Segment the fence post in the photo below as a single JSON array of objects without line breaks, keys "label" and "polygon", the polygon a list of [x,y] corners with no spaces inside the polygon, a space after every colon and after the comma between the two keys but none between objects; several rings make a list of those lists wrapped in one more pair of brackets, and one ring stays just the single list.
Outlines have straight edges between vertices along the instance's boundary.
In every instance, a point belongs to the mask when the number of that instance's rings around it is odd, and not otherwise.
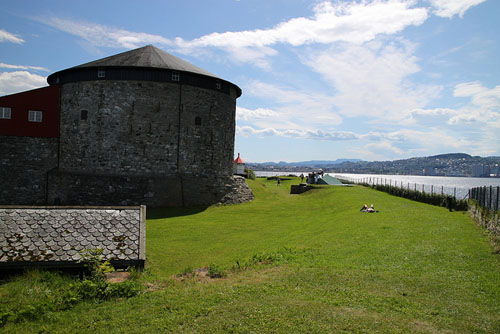
[{"label": "fence post", "polygon": [[456,201],[456,186],[454,189],[454,198]]},{"label": "fence post", "polygon": [[500,200],[499,196],[500,194],[500,186],[497,186],[497,194],[496,199],[497,197],[496,206],[496,210],[498,213],[499,208],[499,204]]},{"label": "fence post", "polygon": [[441,193],[442,196],[444,193],[444,186],[442,186]]},{"label": "fence post", "polygon": [[424,184],[422,184],[422,193],[425,193]]},{"label": "fence post", "polygon": [[492,187],[490,184],[489,200],[488,205],[488,209],[492,209],[493,208],[492,197]]},{"label": "fence post", "polygon": [[433,185],[431,185],[431,196],[433,193]]}]

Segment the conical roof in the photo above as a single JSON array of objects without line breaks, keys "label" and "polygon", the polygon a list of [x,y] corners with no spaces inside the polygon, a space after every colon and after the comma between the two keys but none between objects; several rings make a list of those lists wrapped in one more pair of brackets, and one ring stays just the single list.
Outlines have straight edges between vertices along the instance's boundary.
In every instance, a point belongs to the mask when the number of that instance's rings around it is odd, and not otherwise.
[{"label": "conical roof", "polygon": [[[172,82],[171,76],[162,75],[161,72],[168,72],[177,71],[189,74],[186,78],[184,82],[180,81],[180,83],[191,85],[204,88],[214,89],[214,88],[229,95],[229,85],[236,89],[236,97],[241,96],[241,89],[236,85],[175,56],[170,54],[151,45],[142,47],[90,62],[53,73],[47,77],[47,81],[49,85],[71,83],[69,82],[100,80],[138,80],[168,82]],[[109,69],[109,72],[103,70],[104,76],[99,76],[99,69]],[[227,84],[220,84],[219,82]]]},{"label": "conical roof", "polygon": [[234,163],[239,164],[245,164],[244,160],[242,158],[241,160],[240,153],[238,153],[238,157],[234,160]]},{"label": "conical roof", "polygon": [[196,66],[151,45],[148,45],[143,47],[121,53],[73,67],[72,69],[95,67],[144,67],[165,69],[189,72],[217,78],[217,76]]}]

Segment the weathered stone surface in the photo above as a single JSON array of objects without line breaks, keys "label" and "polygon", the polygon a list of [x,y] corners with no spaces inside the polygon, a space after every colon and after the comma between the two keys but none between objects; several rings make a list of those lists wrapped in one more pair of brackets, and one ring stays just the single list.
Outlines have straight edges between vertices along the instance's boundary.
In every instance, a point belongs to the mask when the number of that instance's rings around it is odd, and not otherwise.
[{"label": "weathered stone surface", "polygon": [[[135,262],[140,265],[145,261],[145,208],[138,207],[120,208],[69,208],[43,207],[35,208],[5,207],[0,209],[0,268],[7,267],[28,262],[32,263],[49,262],[56,267],[58,262],[75,262],[81,259],[81,250],[102,248],[104,256],[118,263],[122,261]],[[68,217],[77,218],[73,223],[68,223]]]},{"label": "weathered stone surface", "polygon": [[240,176],[233,176],[233,180],[232,184],[227,185],[228,189],[226,194],[224,196],[220,201],[221,204],[235,204],[252,201],[254,197],[253,193],[247,184],[244,177]]},{"label": "weathered stone surface", "polygon": [[0,168],[1,172],[0,181],[0,204],[38,205],[46,203],[47,177],[47,172],[57,166],[57,156],[58,138],[52,138],[21,137],[13,136],[0,136]]},{"label": "weathered stone surface", "polygon": [[[87,81],[64,84],[61,89],[61,149],[59,171],[68,172],[105,175],[142,176],[152,175],[159,176],[172,176],[179,174],[217,176],[230,176],[232,172],[232,158],[234,147],[235,98],[223,93],[199,88],[168,83],[116,81]],[[83,110],[87,110],[87,120],[82,120],[80,116]],[[201,124],[196,126],[195,119],[200,118]]]}]

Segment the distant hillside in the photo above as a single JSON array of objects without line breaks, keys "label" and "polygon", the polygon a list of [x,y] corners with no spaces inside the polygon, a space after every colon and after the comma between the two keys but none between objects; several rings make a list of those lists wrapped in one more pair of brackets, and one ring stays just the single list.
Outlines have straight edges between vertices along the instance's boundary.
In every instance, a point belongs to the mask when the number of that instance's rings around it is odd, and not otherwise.
[{"label": "distant hillside", "polygon": [[449,153],[425,157],[417,157],[406,159],[390,161],[376,161],[370,162],[357,159],[338,159],[333,161],[325,160],[317,160],[287,163],[285,162],[247,163],[248,168],[264,171],[297,171],[304,172],[316,170],[320,168],[327,172],[370,174],[389,174],[412,175],[455,176],[474,176],[478,177],[495,176],[499,176],[500,157],[485,157],[473,156],[463,153]]},{"label": "distant hillside", "polygon": [[274,162],[252,163],[248,163],[253,165],[274,166],[308,166],[312,167],[321,166],[325,166],[334,165],[346,162],[360,162],[364,160],[356,159],[338,159],[333,161],[327,160],[315,160],[296,162],[290,162],[290,163],[282,161],[278,162]]}]

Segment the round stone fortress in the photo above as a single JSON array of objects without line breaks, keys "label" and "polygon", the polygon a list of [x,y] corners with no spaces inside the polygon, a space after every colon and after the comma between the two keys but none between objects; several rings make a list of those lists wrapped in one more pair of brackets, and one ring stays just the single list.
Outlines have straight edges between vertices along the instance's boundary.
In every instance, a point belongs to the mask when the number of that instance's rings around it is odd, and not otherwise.
[{"label": "round stone fortress", "polygon": [[57,72],[48,77],[48,84],[60,86],[58,160],[57,167],[48,172],[47,202],[51,204],[74,205],[126,205],[145,204],[151,206],[182,206],[207,205],[233,198],[230,194],[241,187],[241,180],[235,181],[232,175],[234,147],[236,99],[241,95],[241,89],[237,86],[150,45]]}]

